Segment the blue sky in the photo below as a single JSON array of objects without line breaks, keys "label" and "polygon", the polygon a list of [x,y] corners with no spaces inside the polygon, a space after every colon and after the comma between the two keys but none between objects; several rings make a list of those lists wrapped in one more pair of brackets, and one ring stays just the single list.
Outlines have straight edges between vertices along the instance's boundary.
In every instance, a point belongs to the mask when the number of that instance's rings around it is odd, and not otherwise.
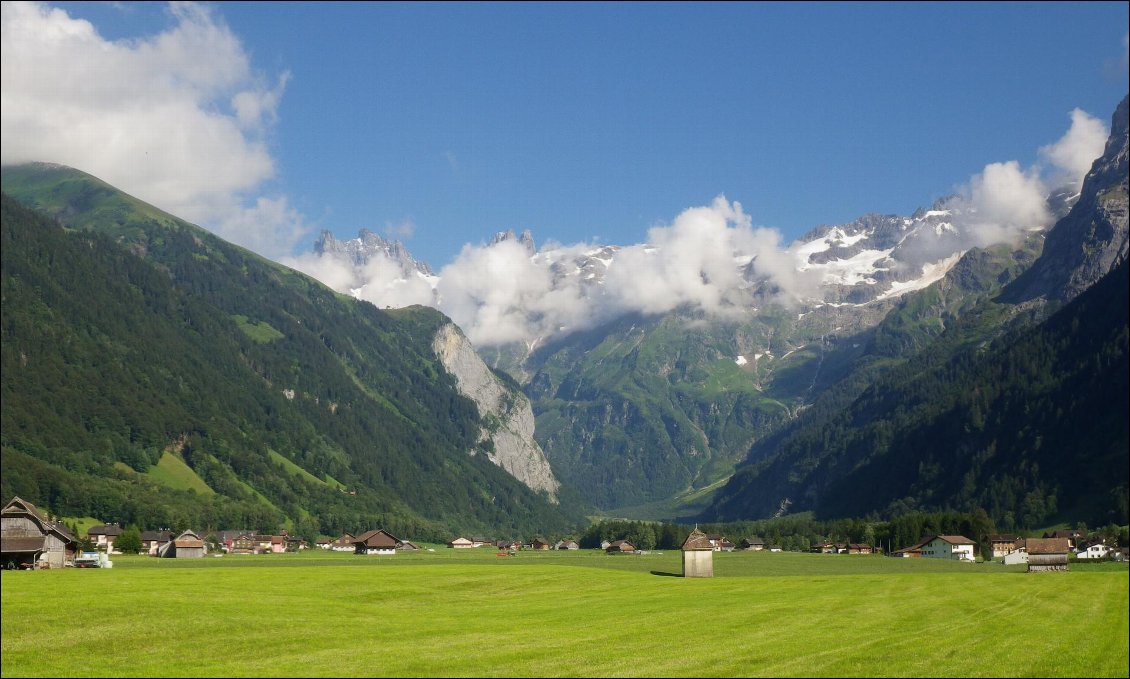
[{"label": "blue sky", "polygon": [[[1037,161],[1039,149],[1065,135],[1076,107],[1106,123],[1127,90],[1126,38],[1130,4],[1123,2],[1054,3],[303,3],[235,2],[201,6],[152,3],[56,3],[39,5],[35,26],[90,21],[95,32],[86,42],[116,45],[129,59],[191,19],[199,30],[201,50],[171,58],[170,92],[186,81],[197,95],[193,120],[240,119],[210,140],[242,134],[221,149],[192,141],[147,169],[144,177],[108,177],[97,167],[79,167],[206,226],[225,219],[224,209],[243,209],[243,216],[216,230],[228,237],[250,221],[279,224],[277,233],[244,238],[244,243],[271,256],[308,249],[321,228],[347,239],[363,227],[404,241],[413,254],[438,268],[454,258],[465,243],[482,244],[497,230],[530,228],[537,242],[634,244],[690,207],[708,205],[718,194],[740,203],[754,225],[778,229],[786,243],[820,223],[843,223],[868,212],[907,214],[955,190],[990,163],[1017,160],[1024,168]],[[179,170],[218,163],[196,180],[214,193],[175,196]],[[18,10],[5,2],[5,62],[14,61],[19,49],[7,26]],[[146,98],[155,88],[117,86],[115,96]],[[77,164],[73,143],[48,160]],[[5,109],[17,92],[4,70]],[[233,95],[240,93],[255,107],[236,110]],[[6,119],[4,147],[16,136]],[[123,124],[122,136],[146,123]]]}]

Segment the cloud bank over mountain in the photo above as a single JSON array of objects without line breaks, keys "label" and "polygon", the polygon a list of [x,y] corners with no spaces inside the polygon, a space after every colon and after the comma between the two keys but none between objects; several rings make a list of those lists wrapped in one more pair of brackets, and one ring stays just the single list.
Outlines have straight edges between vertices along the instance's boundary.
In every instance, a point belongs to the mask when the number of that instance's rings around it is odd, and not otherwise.
[{"label": "cloud bank over mountain", "polygon": [[[756,226],[740,203],[719,195],[709,205],[687,208],[670,223],[651,227],[645,243],[617,247],[588,243],[566,245],[550,242],[535,250],[532,242],[504,236],[486,245],[468,245],[435,276],[426,276],[379,252],[361,266],[339,255],[310,253],[280,260],[319,279],[330,286],[381,306],[431,305],[448,314],[477,346],[491,346],[523,341],[528,344],[590,327],[625,313],[660,314],[682,307],[716,317],[733,317],[749,311],[755,303],[754,292],[782,304],[819,299],[828,271],[797,265],[806,256],[803,242],[784,244],[777,229]],[[1041,162],[1024,169],[1016,160],[989,164],[943,204],[951,220],[936,231],[918,234],[902,243],[900,261],[919,267],[947,260],[970,248],[1015,241],[1026,232],[1049,227],[1054,216],[1047,202],[1055,181],[1077,189],[1094,159],[1101,155],[1108,131],[1102,122],[1077,109],[1071,113],[1071,127],[1061,139],[1040,149]],[[842,276],[853,278],[852,264],[846,264]],[[857,266],[868,267],[873,261],[860,261]]]}]

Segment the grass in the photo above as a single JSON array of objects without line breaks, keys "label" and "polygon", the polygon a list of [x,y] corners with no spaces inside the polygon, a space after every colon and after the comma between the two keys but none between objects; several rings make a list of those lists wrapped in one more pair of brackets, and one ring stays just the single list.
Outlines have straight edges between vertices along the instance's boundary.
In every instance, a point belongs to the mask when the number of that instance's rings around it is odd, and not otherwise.
[{"label": "grass", "polygon": [[207,485],[184,461],[178,454],[166,450],[162,455],[157,464],[151,467],[146,475],[152,480],[157,483],[176,490],[193,490],[198,493],[205,494],[215,494],[214,490]]},{"label": "grass", "polygon": [[71,676],[82,666],[119,676],[1128,676],[1128,580],[1126,564],[1073,565],[1069,573],[1026,574],[1021,567],[839,555],[741,553],[715,554],[715,579],[682,579],[678,552],[609,556],[589,550],[567,553],[523,553],[499,559],[492,550],[453,550],[437,547],[435,551],[374,558],[327,552],[211,558],[181,561],[118,556],[114,569],[2,572],[2,676]]}]

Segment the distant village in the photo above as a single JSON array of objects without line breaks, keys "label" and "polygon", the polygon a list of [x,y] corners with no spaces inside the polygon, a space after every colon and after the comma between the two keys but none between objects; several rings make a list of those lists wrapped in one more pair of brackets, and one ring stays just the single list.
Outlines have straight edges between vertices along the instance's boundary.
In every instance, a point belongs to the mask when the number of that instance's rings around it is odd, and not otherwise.
[{"label": "distant village", "polygon": [[[51,519],[30,503],[16,496],[4,506],[0,520],[0,563],[4,568],[32,570],[72,567],[112,567],[111,555],[122,555],[123,529],[115,523],[90,527],[84,540],[59,521]],[[306,540],[286,534],[268,535],[230,529],[202,535],[188,529],[175,535],[169,531],[141,530],[137,553],[158,558],[202,558],[206,556],[273,554],[315,549],[369,556],[421,551],[421,547],[379,528],[356,535],[346,533],[334,539],[323,539],[310,546]],[[1067,570],[1071,559],[1125,559],[1121,551],[1106,544],[1105,538],[1079,530],[1058,530],[1034,539],[1005,534],[988,536],[993,560],[1010,565],[1027,564],[1029,571]],[[743,538],[736,544],[723,535],[703,533],[696,527],[682,544],[684,577],[711,577],[713,573],[711,556],[714,552],[751,551],[782,552],[782,548],[754,536]],[[889,557],[943,559],[974,564],[976,541],[960,535],[930,535],[910,547],[891,551]],[[538,537],[528,542],[457,536],[445,544],[450,549],[490,548],[501,558],[522,551],[580,550],[580,544],[569,538],[551,543]],[[825,543],[814,546],[811,551],[826,554],[872,555],[882,552],[868,544],[846,543]],[[609,554],[644,554],[627,540],[604,540],[598,548]]]}]

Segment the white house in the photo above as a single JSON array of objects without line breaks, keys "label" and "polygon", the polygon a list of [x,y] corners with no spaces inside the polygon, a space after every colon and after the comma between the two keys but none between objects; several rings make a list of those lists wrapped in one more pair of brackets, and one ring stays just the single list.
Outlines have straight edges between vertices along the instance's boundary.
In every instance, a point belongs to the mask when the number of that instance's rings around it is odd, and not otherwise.
[{"label": "white house", "polygon": [[936,535],[927,538],[914,547],[920,551],[922,558],[935,558],[952,559],[971,563],[975,562],[975,542],[963,536],[953,535]]},{"label": "white house", "polygon": [[1088,543],[1076,552],[1076,559],[1099,559],[1106,558],[1109,554],[1111,550],[1107,545],[1100,541]]},{"label": "white house", "polygon": [[1028,554],[1025,547],[1021,547],[1004,555],[1002,558],[1005,565],[1009,565],[1028,564]]}]

